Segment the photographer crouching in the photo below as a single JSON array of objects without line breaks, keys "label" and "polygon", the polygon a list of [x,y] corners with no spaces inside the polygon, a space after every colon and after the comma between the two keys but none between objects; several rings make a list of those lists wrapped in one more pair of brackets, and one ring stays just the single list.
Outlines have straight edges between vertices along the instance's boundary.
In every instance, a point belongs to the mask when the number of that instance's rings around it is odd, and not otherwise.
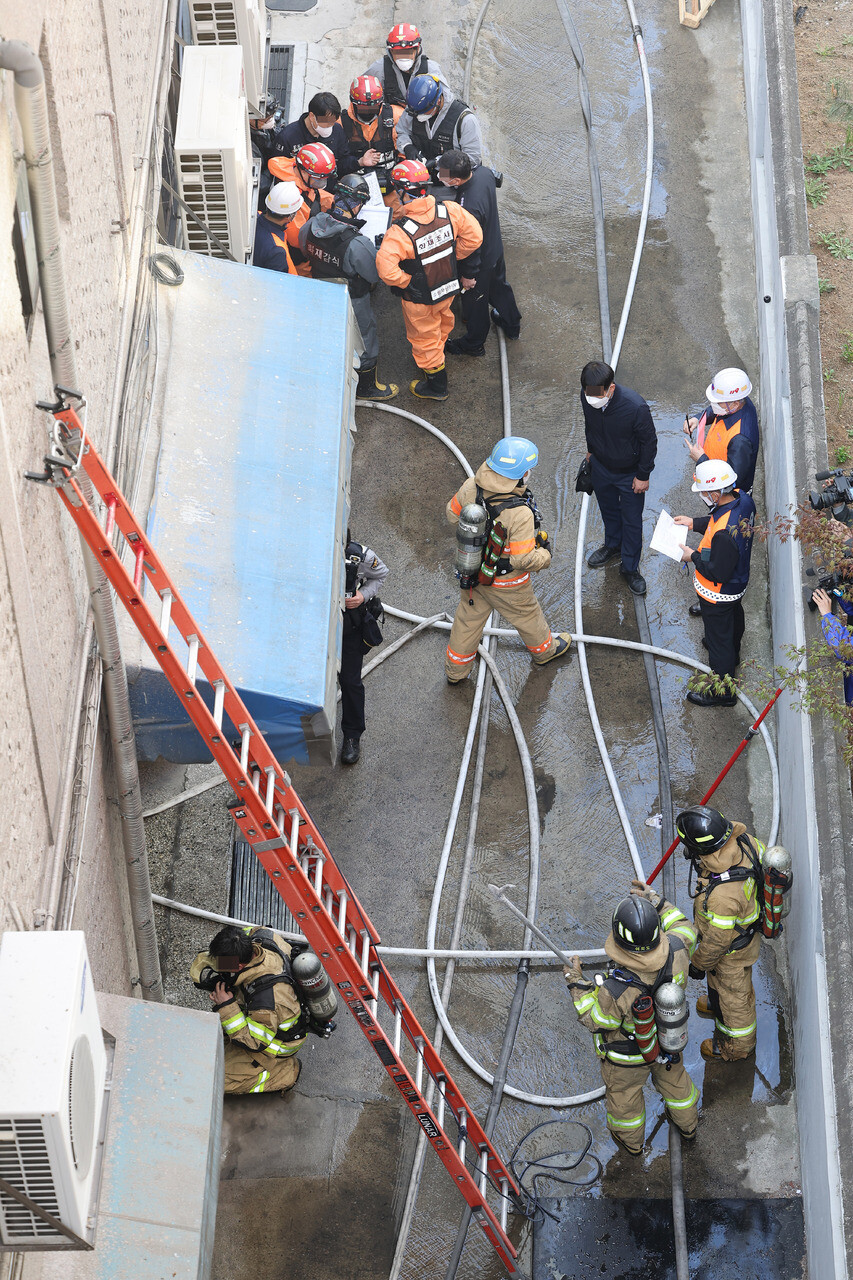
[{"label": "photographer crouching", "polygon": [[842,593],[844,586],[840,583],[830,586],[830,591],[820,586],[812,594],[811,601],[821,616],[821,627],[825,641],[837,659],[845,664],[844,681],[844,689],[845,701],[848,706],[853,706],[853,631],[833,613],[833,601],[837,600],[846,619],[853,619],[853,602],[846,599]]}]

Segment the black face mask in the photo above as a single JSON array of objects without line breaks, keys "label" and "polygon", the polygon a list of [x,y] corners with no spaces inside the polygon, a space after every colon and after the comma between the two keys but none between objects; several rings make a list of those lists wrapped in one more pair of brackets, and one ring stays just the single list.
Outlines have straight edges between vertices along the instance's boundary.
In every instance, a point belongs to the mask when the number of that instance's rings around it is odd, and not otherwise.
[{"label": "black face mask", "polygon": [[360,121],[369,122],[375,119],[379,116],[381,108],[377,106],[375,107],[356,107],[356,113],[357,117]]}]

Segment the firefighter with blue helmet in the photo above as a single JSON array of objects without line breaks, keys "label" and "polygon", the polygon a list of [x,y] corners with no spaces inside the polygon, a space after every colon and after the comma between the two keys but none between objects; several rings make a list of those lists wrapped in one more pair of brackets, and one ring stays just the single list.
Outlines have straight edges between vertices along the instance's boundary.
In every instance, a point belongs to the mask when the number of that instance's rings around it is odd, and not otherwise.
[{"label": "firefighter with blue helmet", "polygon": [[455,685],[465,680],[474,662],[486,623],[494,608],[519,632],[535,665],[543,665],[568,653],[572,639],[567,632],[554,634],[547,622],[532,587],[531,574],[547,568],[553,555],[547,533],[542,528],[538,508],[526,483],[539,458],[536,445],[524,437],[510,437],[499,441],[473,478],[467,479],[445,507],[449,522],[457,526],[464,507],[474,504],[483,513],[483,565],[469,580],[462,578],[460,598],[447,646],[445,669],[448,682]]}]

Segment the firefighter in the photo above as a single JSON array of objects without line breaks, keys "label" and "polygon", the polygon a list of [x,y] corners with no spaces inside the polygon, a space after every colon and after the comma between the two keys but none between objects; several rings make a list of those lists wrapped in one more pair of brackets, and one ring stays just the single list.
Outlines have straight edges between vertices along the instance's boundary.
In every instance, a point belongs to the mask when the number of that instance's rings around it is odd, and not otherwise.
[{"label": "firefighter", "polygon": [[593,1033],[606,1093],[607,1126],[615,1143],[634,1156],[642,1152],[645,1130],[644,1086],[651,1073],[652,1084],[663,1099],[670,1119],[688,1142],[695,1139],[698,1122],[698,1091],[678,1055],[663,1054],[654,1063],[645,1061],[635,1034],[633,1005],[638,996],[652,994],[654,987],[667,980],[685,987],[691,955],[696,945],[696,932],[681,912],[649,886],[634,880],[631,895],[619,903],[613,915],[611,930],[604,947],[610,961],[607,978],[599,984],[584,979],[577,955],[563,971],[580,1022]]},{"label": "firefighter", "polygon": [[341,122],[341,104],[335,95],[329,92],[321,92],[314,95],[308,105],[308,110],[296,120],[283,127],[272,131],[268,145],[275,155],[293,158],[301,148],[313,142],[319,142],[328,147],[334,155],[338,174],[342,176],[355,171],[356,163],[351,154],[345,131]]},{"label": "firefighter", "polygon": [[336,164],[334,154],[323,143],[310,143],[301,148],[294,158],[275,157],[268,162],[269,170],[278,181],[294,182],[302,193],[303,200],[302,205],[286,228],[285,237],[297,274],[308,277],[311,273],[306,256],[299,248],[299,231],[312,215],[320,211],[329,212],[333,203],[333,195],[327,188],[333,184],[336,174]]},{"label": "firefighter", "polygon": [[365,728],[365,696],[362,675],[363,657],[382,639],[378,627],[377,613],[382,617],[378,594],[388,574],[388,569],[371,548],[355,542],[347,528],[346,563],[346,593],[343,623],[341,665],[339,675],[342,708],[341,729],[343,738],[341,764],[354,765],[360,757],[360,740]]},{"label": "firefighter", "polygon": [[312,277],[322,279],[345,279],[361,335],[363,347],[358,376],[357,399],[382,401],[394,398],[399,388],[394,384],[381,384],[377,378],[379,347],[377,326],[371,303],[371,288],[378,282],[375,245],[359,231],[363,224],[356,216],[370,197],[368,184],[362,176],[354,174],[342,178],[335,189],[331,211],[314,214],[299,230],[299,249],[308,260]]},{"label": "firefighter", "polygon": [[513,292],[506,279],[506,270],[497,203],[497,186],[494,172],[484,164],[473,168],[467,155],[461,151],[452,150],[443,154],[439,161],[438,174],[440,183],[454,192],[456,201],[475,216],[484,233],[475,288],[462,295],[461,310],[468,331],[461,339],[448,339],[445,350],[452,355],[485,356],[485,342],[492,320],[501,328],[509,339],[517,339],[520,333],[521,317]]},{"label": "firefighter", "polygon": [[256,227],[252,262],[254,266],[291,274],[296,272],[285,237],[285,229],[302,207],[303,199],[302,193],[294,182],[279,182],[272,187],[265,200],[265,207],[258,216]]},{"label": "firefighter", "polygon": [[438,202],[427,193],[430,177],[423,163],[409,160],[396,165],[390,178],[403,206],[383,239],[376,261],[379,277],[401,297],[406,331],[416,363],[424,376],[410,383],[411,393],[420,398],[444,400],[448,397],[444,345],[454,326],[451,301],[457,292],[474,287],[482,231],[475,218],[458,204]]},{"label": "firefighter", "polygon": [[400,157],[397,147],[396,125],[403,111],[402,107],[385,102],[381,83],[375,76],[366,75],[355,78],[350,87],[350,105],[342,120],[351,154],[356,161],[359,173],[375,172],[384,203],[390,207],[398,207],[399,203],[390,181],[390,172]]},{"label": "firefighter", "polygon": [[305,1040],[309,1021],[303,1013],[292,979],[289,944],[270,928],[226,926],[215,935],[206,951],[198,954],[191,965],[190,977],[197,986],[208,991],[214,1012],[218,1012],[225,1041],[225,1093],[230,1094],[269,1093],[277,1090],[284,1094],[295,1086],[302,1066],[295,1057]]},{"label": "firefighter", "polygon": [[464,505],[476,502],[484,506],[492,522],[499,519],[506,532],[506,541],[492,584],[462,588],[446,651],[445,673],[449,684],[457,685],[466,678],[474,662],[488,617],[494,608],[518,631],[535,664],[540,666],[568,653],[572,640],[568,633],[553,635],[531,585],[530,574],[550,566],[552,555],[547,533],[538,528],[538,511],[526,483],[538,460],[538,449],[531,441],[520,437],[508,437],[498,442],[473,479],[468,479],[446,505],[448,522],[457,524]]},{"label": "firefighter", "polygon": [[728,822],[719,811],[702,805],[686,809],[676,817],[676,831],[684,846],[684,854],[698,876],[693,916],[700,940],[691,960],[690,976],[707,982],[707,995],[697,1000],[697,1014],[715,1020],[714,1035],[700,1044],[704,1059],[732,1062],[746,1058],[756,1047],[756,1004],[751,972],[761,949],[761,901],[753,860],[760,860],[765,847],[753,836],[747,836],[745,824]]},{"label": "firefighter", "polygon": [[[706,390],[708,402],[700,417],[687,417],[683,429],[688,442],[690,456],[694,463],[710,460],[726,460],[739,477],[739,487],[751,494],[760,440],[757,411],[749,395],[753,386],[745,371],[735,368],[726,368],[717,373]],[[692,435],[698,430],[697,442],[693,444]]]},{"label": "firefighter", "polygon": [[470,159],[472,167],[479,166],[482,158],[482,136],[476,116],[466,103],[454,97],[448,88],[434,75],[419,75],[410,82],[406,99],[406,109],[400,118],[397,128],[398,145],[406,158],[423,160],[431,167],[449,150],[462,150]]},{"label": "firefighter", "polygon": [[673,522],[703,535],[697,550],[685,547],[681,560],[694,565],[694,583],[705,631],[703,642],[708,651],[709,664],[722,686],[721,692],[687,691],[687,699],[696,705],[704,707],[729,707],[735,705],[734,676],[740,661],[740,648],[745,626],[742,598],[748,585],[756,506],[750,495],[737,489],[738,477],[726,461],[708,460],[697,464],[692,490],[701,495],[711,514],[701,517],[676,516]]},{"label": "firefighter", "polygon": [[394,26],[389,33],[386,42],[386,54],[368,67],[365,74],[376,78],[383,87],[386,102],[405,107],[407,91],[412,78],[424,74],[434,75],[447,88],[447,83],[439,66],[423,54],[421,37],[417,27],[406,23],[401,23]]}]

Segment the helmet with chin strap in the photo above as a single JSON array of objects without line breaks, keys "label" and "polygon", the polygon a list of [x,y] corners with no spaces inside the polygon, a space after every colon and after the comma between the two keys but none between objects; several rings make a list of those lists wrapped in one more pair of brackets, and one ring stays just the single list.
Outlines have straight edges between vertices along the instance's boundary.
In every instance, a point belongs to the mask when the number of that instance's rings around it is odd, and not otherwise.
[{"label": "helmet with chin strap", "polygon": [[695,805],[677,815],[675,823],[676,832],[684,846],[684,856],[689,860],[714,852],[722,847],[731,837],[733,826],[718,810],[702,805]]},{"label": "helmet with chin strap", "polygon": [[398,195],[421,196],[425,194],[431,182],[430,174],[423,162],[416,160],[403,160],[392,169],[390,177],[391,184]]},{"label": "helmet with chin strap", "polygon": [[411,51],[415,59],[419,55],[422,45],[420,32],[416,26],[406,23],[401,23],[395,25],[388,34],[386,41],[386,47],[389,53],[396,51]]},{"label": "helmet with chin strap", "polygon": [[620,946],[629,952],[644,953],[653,950],[660,942],[660,918],[657,911],[647,899],[632,895],[618,903],[612,918],[612,931],[615,939]]},{"label": "helmet with chin strap", "polygon": [[434,111],[443,93],[442,85],[436,76],[429,74],[414,76],[408,88],[406,98],[406,108],[414,116],[421,115]]},{"label": "helmet with chin strap", "polygon": [[357,173],[343,176],[339,181],[334,191],[332,212],[356,217],[359,211],[370,199],[370,188],[365,178]]}]

